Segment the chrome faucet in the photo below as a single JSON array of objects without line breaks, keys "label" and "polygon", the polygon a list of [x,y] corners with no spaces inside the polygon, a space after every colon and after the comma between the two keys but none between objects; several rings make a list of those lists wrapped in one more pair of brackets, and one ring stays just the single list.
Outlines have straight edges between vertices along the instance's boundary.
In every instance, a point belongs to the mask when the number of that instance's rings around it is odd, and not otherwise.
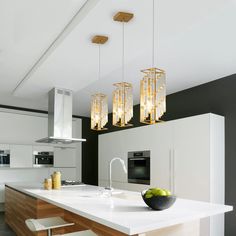
[{"label": "chrome faucet", "polygon": [[120,158],[114,158],[110,161],[109,168],[109,186],[104,189],[112,190],[111,191],[113,190],[112,185],[112,165],[114,161],[119,160],[122,165],[124,171],[127,175],[127,168],[126,168],[124,160]]}]

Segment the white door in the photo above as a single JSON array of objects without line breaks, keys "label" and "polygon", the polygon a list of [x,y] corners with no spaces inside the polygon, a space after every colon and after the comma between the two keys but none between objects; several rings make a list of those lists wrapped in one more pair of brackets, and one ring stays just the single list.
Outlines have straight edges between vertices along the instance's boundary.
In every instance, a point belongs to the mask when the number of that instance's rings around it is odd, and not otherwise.
[{"label": "white door", "polygon": [[10,145],[10,167],[13,168],[29,168],[33,167],[33,159],[32,146],[28,145]]},{"label": "white door", "polygon": [[76,167],[76,149],[74,148],[65,148],[55,147],[54,150],[54,167]]}]

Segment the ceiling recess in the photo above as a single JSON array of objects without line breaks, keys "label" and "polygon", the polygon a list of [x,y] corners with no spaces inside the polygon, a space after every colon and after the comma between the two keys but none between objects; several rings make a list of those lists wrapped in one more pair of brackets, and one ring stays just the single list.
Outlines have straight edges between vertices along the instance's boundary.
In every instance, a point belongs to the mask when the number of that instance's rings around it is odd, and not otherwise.
[{"label": "ceiling recess", "polygon": [[32,66],[22,79],[18,82],[16,86],[13,90],[12,93],[13,95],[17,95],[17,91],[28,81],[35,72],[45,61],[58,47],[64,40],[74,29],[89,13],[101,0],[87,0],[84,4],[71,19],[65,26],[62,30],[51,43],[48,47],[41,55],[33,64]]}]

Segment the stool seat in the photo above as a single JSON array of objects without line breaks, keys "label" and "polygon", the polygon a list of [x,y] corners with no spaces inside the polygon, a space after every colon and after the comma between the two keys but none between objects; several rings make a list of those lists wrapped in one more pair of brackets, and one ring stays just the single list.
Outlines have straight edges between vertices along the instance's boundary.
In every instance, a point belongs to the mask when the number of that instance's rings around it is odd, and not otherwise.
[{"label": "stool seat", "polygon": [[49,230],[57,228],[69,226],[74,225],[74,223],[69,223],[65,221],[60,217],[50,217],[52,218],[34,219],[27,219],[25,222],[27,226],[31,231],[36,232],[40,231]]},{"label": "stool seat", "polygon": [[97,234],[96,234],[90,230],[87,230],[83,231],[71,233],[60,235],[57,236],[97,236]]},{"label": "stool seat", "polygon": [[[43,231],[47,231],[47,235],[50,236],[52,236],[52,230],[56,228],[59,228],[74,225],[74,223],[69,223],[60,217],[50,217],[52,218],[34,219],[27,219],[25,222],[28,228],[33,232]],[[71,233],[60,235],[61,236],[98,236],[90,230],[86,230],[84,231],[83,231]]]}]

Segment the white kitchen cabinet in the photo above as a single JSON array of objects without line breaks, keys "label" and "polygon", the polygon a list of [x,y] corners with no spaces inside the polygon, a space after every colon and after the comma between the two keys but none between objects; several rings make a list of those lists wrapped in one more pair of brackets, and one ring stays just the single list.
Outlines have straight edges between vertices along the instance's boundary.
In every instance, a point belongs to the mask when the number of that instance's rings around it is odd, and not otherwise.
[{"label": "white kitchen cabinet", "polygon": [[50,168],[50,174],[53,174],[55,170],[56,171],[60,171],[61,173],[61,179],[64,180],[77,180],[76,173],[76,168]]},{"label": "white kitchen cabinet", "polygon": [[[133,151],[138,151],[151,150],[151,185],[169,188],[170,181],[169,174],[169,163],[171,144],[171,127],[168,123],[163,123],[156,126],[148,126],[126,130],[105,134],[99,136],[99,181],[103,181],[108,179],[108,171],[109,163],[112,158],[117,157],[124,159],[127,167],[127,160],[128,152]],[[124,172],[119,162],[114,162],[112,168],[112,176],[113,182],[122,183],[127,183],[127,176]],[[144,188],[148,186],[142,185],[140,186]]]},{"label": "white kitchen cabinet", "polygon": [[28,145],[10,145],[10,167],[13,168],[32,168],[33,166],[33,161],[32,146]]},{"label": "white kitchen cabinet", "polygon": [[195,200],[206,201],[210,200],[209,184],[210,176],[210,147],[211,149],[210,140],[210,116],[203,116],[200,118],[197,116],[186,119],[181,119],[174,122],[173,126],[174,132],[174,146],[172,159],[173,163],[173,170],[174,180],[173,187],[172,191],[178,196],[189,199]]},{"label": "white kitchen cabinet", "polygon": [[[224,197],[225,191],[224,180],[225,176],[224,169],[224,118],[213,114],[206,115],[198,116],[177,120],[173,122],[174,133],[174,147],[172,155],[173,190],[174,194],[182,198],[224,204]],[[216,216],[201,221],[201,236],[209,235],[214,236],[220,236],[224,235],[224,215]]]},{"label": "white kitchen cabinet", "polygon": [[54,167],[76,167],[76,148],[65,148],[55,147],[54,150]]},{"label": "white kitchen cabinet", "polygon": [[[127,155],[129,151],[134,151],[151,150],[151,186],[170,189],[178,197],[215,203],[224,204],[224,195],[225,191],[224,186],[224,117],[212,114],[205,114],[197,116],[180,119],[148,126],[144,126],[126,130],[99,135],[99,184],[106,185],[108,180],[108,164],[112,157],[120,157],[127,161]],[[218,216],[201,221],[201,236],[224,236],[224,216]],[[123,172],[121,167],[118,162],[113,169],[113,186],[120,188],[141,190],[150,187],[146,185],[133,185],[127,183],[127,177]]]},{"label": "white kitchen cabinet", "polygon": [[0,144],[0,150],[10,150],[10,145],[8,144]]},{"label": "white kitchen cabinet", "polygon": [[47,120],[47,115],[43,114],[30,113],[28,114],[20,114],[14,113],[11,111],[7,112],[1,112],[0,115],[0,120],[3,122],[0,122],[1,135],[0,136],[0,143],[19,144],[29,144],[34,145],[36,140],[47,136],[47,131],[48,127]]},{"label": "white kitchen cabinet", "polygon": [[[127,167],[127,157],[129,151],[139,151],[150,150],[151,154],[151,160],[150,158],[151,166],[151,186],[159,186],[165,188],[170,188],[170,165],[169,163],[171,155],[172,141],[172,125],[168,123],[161,123],[154,126],[148,126],[121,131],[105,134],[99,136],[99,181],[103,181],[108,179],[108,168],[110,160],[115,157],[119,157],[125,160],[126,165]],[[127,176],[124,172],[120,163],[114,163],[112,170],[112,178],[114,182],[127,183]],[[148,187],[144,185],[140,185],[141,189],[142,188]]]},{"label": "white kitchen cabinet", "polygon": [[52,146],[48,146],[44,145],[46,146],[38,145],[40,146],[33,146],[33,153],[34,151],[41,152],[53,152],[54,151],[54,147]]}]

